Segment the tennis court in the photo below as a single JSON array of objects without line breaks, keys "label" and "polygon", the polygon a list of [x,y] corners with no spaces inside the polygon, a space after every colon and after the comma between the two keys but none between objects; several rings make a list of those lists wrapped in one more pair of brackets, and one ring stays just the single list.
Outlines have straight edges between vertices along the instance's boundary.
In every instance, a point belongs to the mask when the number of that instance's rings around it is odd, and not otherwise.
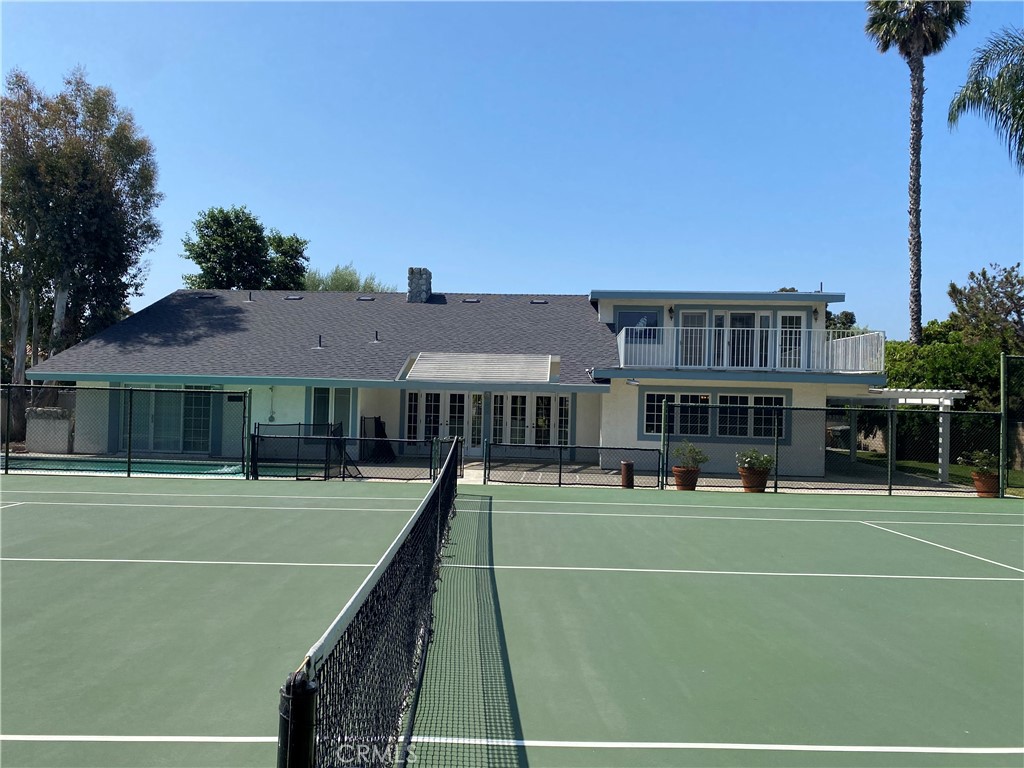
[{"label": "tennis court", "polygon": [[[417,765],[512,766],[1021,766],[1024,759],[1024,510],[1019,500],[829,495],[786,496],[462,485],[436,600],[434,634],[416,707],[412,749]],[[2,764],[31,766],[170,765],[183,766],[274,765],[276,757],[277,689],[360,583],[420,502],[425,485],[59,478],[5,477],[2,517]]]}]

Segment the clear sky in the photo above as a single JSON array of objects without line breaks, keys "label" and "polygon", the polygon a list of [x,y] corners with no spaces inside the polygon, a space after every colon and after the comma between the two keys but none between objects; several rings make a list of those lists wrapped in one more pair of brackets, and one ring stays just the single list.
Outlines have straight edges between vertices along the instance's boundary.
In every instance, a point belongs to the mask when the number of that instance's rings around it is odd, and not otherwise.
[{"label": "clear sky", "polygon": [[[308,238],[311,266],[323,270],[349,262],[404,291],[408,266],[430,267],[435,292],[587,293],[593,289],[775,290],[783,286],[842,293],[861,324],[907,339],[909,73],[896,51],[881,55],[863,32],[866,13],[862,2],[472,3],[32,3],[2,2],[2,66],[20,68],[50,94],[74,65],[83,65],[92,84],[110,86],[154,144],[160,171],[162,241],[148,256],[152,269],[136,310],[183,286],[180,276],[196,268],[181,257],[181,241],[202,209],[245,204],[267,226]],[[945,115],[975,48],[1005,25],[1024,26],[1024,3],[974,2],[970,22],[941,54],[927,59],[923,165],[923,291],[925,320],[948,315],[947,285],[992,262],[1010,266],[1024,255],[1024,183],[989,125],[970,115],[951,133]]]}]

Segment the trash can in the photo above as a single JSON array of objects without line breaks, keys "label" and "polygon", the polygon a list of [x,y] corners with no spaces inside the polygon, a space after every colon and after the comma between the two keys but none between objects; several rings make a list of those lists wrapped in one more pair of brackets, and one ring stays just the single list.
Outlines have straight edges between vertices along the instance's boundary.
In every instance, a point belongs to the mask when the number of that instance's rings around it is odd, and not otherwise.
[{"label": "trash can", "polygon": [[634,488],[634,462],[622,460],[621,463],[621,487],[630,489]]}]

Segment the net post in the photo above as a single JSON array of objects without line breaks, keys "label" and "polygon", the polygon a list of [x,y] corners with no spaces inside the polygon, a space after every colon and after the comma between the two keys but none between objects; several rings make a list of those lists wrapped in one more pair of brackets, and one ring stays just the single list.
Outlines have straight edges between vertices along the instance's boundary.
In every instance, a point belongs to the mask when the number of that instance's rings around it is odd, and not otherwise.
[{"label": "net post", "polygon": [[340,439],[341,451],[341,480],[344,482],[346,478],[347,468],[347,451],[346,438],[343,434]]},{"label": "net post", "polygon": [[290,675],[280,690],[277,768],[309,768],[313,767],[314,743],[315,706],[317,684],[308,680],[305,670],[299,670]]},{"label": "net post", "polygon": [[128,403],[127,456],[126,471],[127,477],[131,477],[132,459],[133,429],[133,414],[134,388],[128,388]]},{"label": "net post", "polygon": [[561,444],[558,447],[558,487],[562,487],[563,467],[563,450]]},{"label": "net post", "polygon": [[1000,358],[1000,417],[999,432],[1000,436],[999,443],[999,498],[1005,498],[1007,482],[1009,436],[1008,423],[1009,414],[1007,392],[1009,384],[1008,379],[1008,362],[1006,353],[1001,351]]}]

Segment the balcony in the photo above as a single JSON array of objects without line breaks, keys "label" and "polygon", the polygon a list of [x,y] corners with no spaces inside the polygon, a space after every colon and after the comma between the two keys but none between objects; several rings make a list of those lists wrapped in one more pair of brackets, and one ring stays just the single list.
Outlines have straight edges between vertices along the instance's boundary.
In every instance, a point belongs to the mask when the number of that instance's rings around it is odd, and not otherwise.
[{"label": "balcony", "polygon": [[703,328],[673,327],[631,327],[622,329],[617,335],[619,360],[621,368],[685,370],[721,370],[803,372],[852,374],[884,372],[885,335],[881,332],[760,328]]}]

